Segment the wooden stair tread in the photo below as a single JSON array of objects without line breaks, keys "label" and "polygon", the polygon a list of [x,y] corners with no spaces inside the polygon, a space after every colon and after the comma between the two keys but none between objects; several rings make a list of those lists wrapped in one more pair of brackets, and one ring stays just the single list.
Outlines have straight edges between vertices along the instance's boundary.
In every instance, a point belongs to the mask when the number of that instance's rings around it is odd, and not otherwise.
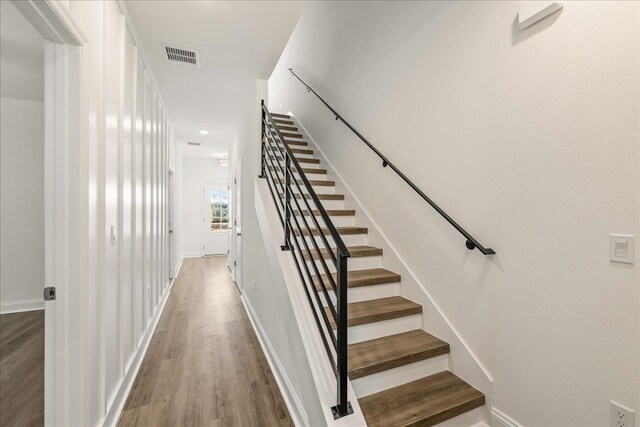
[{"label": "wooden stair tread", "polygon": [[485,403],[484,395],[449,371],[444,371],[430,376],[358,399],[361,408],[366,421],[369,427],[407,426],[432,426],[481,406]]},{"label": "wooden stair tread", "polygon": [[272,118],[273,117],[284,118],[290,118],[290,116],[286,114],[276,113],[271,113]]},{"label": "wooden stair tread", "polygon": [[[307,174],[327,174],[327,170],[325,169],[306,168],[302,168],[303,172]],[[275,168],[276,171],[281,171],[281,167],[277,166]],[[267,166],[270,170],[274,170],[275,169],[271,166]],[[296,173],[298,172],[294,170],[295,174]]]},{"label": "wooden stair tread", "polygon": [[[339,209],[335,210],[325,210],[329,216],[355,216],[355,210],[345,209]],[[319,217],[320,215],[319,210],[313,210],[311,211],[313,215]],[[303,210],[302,212],[305,216],[309,216],[310,215],[308,210]],[[300,215],[300,212],[298,210],[294,210],[294,214],[296,215]]]},{"label": "wooden stair tread", "polygon": [[[297,127],[293,126],[281,125],[279,124],[275,126],[280,130],[288,130],[296,132],[298,129]],[[270,128],[268,129],[275,129],[274,125],[270,123],[269,123],[268,127]]]},{"label": "wooden stair tread", "polygon": [[[319,164],[320,160],[319,159],[311,158],[302,158],[296,157],[296,160],[300,163],[304,163]],[[269,157],[273,160],[283,160],[283,159],[280,155],[276,156],[270,155]]]},{"label": "wooden stair tread", "polygon": [[[338,194],[316,194],[319,200],[344,200],[344,195]],[[295,198],[300,199],[301,197],[300,193],[296,193],[294,194]],[[310,199],[312,197],[308,194],[304,195],[306,199]],[[280,198],[282,198],[285,196],[281,193],[279,193]]]},{"label": "wooden stair tread", "polygon": [[312,155],[313,154],[313,150],[307,149],[294,148],[290,148],[291,152],[292,152],[296,154]]},{"label": "wooden stair tread", "polygon": [[[360,245],[358,246],[348,246],[347,249],[349,251],[351,258],[373,256],[378,256],[382,255],[383,249],[365,245]],[[325,248],[321,248],[319,255],[315,249],[311,251],[314,259],[319,259],[320,254],[324,259],[330,258],[329,252]],[[310,260],[309,254],[305,252],[303,256],[305,260]],[[331,247],[332,252],[335,253],[336,249]]]},{"label": "wooden stair tread", "polygon": [[[291,151],[295,154],[312,155],[314,151],[309,149],[290,147]],[[271,148],[275,151],[276,151],[277,155],[281,156],[281,152],[284,152],[284,149],[279,145],[273,144],[275,143],[270,143]],[[286,145],[290,145],[292,144],[288,144]]]},{"label": "wooden stair tread", "polygon": [[298,133],[282,132],[281,131],[281,135],[285,138],[293,138],[298,139],[303,138],[303,135]]},{"label": "wooden stair tread", "polygon": [[[348,320],[347,322],[348,326],[354,326],[407,316],[422,313],[422,306],[414,302],[399,296],[388,297],[351,303],[348,304],[347,314]],[[335,329],[335,324],[329,308],[325,306],[325,310],[333,328]]]},{"label": "wooden stair tread", "polygon": [[[350,288],[391,283],[396,283],[401,281],[401,275],[382,268],[371,268],[373,269],[368,269],[349,271],[347,273],[347,287]],[[320,291],[320,283],[315,275],[312,278],[317,290]],[[325,283],[330,283],[328,276],[325,273],[320,276],[324,284]],[[332,275],[334,282],[338,279],[334,272]]]},{"label": "wooden stair tread", "polygon": [[[368,229],[365,227],[347,226],[340,227],[335,227],[337,232],[341,235],[368,234]],[[324,227],[320,229],[325,236],[329,236],[329,229]],[[318,235],[320,234],[317,228],[311,228],[312,235]],[[309,230],[303,228],[303,235],[309,235]],[[297,229],[293,231],[297,235],[299,235],[299,231]]]},{"label": "wooden stair tread", "polygon": [[279,124],[286,125],[294,125],[294,122],[290,120],[280,119],[278,119],[274,118],[273,122],[277,125],[281,125]]},{"label": "wooden stair tread", "polygon": [[349,345],[348,352],[348,370],[350,379],[355,379],[394,368],[448,353],[450,349],[449,344],[421,329],[417,329],[406,332]]},{"label": "wooden stair tread", "polygon": [[293,141],[285,140],[285,143],[288,145],[306,146],[308,145],[308,142],[302,141]]},{"label": "wooden stair tread", "polygon": [[[311,185],[314,186],[319,186],[328,187],[335,186],[335,181],[325,180],[308,180]],[[284,185],[285,180],[282,178],[277,178],[278,182],[279,182]],[[303,181],[299,179],[295,180],[299,185],[303,186]]]}]

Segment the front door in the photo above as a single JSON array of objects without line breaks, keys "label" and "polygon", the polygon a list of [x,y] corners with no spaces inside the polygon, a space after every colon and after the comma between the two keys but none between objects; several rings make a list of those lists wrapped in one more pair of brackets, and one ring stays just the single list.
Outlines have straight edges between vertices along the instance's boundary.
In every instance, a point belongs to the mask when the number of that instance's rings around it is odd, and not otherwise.
[{"label": "front door", "polygon": [[227,185],[218,185],[208,184],[204,186],[203,195],[203,255],[226,255],[228,248],[229,208],[229,191]]}]

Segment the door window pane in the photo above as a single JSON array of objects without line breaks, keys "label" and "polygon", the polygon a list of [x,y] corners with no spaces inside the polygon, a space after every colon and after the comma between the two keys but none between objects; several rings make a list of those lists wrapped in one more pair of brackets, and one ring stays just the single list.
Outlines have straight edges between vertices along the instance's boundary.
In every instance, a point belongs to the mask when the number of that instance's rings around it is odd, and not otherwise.
[{"label": "door window pane", "polygon": [[229,221],[228,198],[228,189],[214,189],[210,190],[211,210],[210,212],[211,224],[210,230],[213,232],[228,231]]}]

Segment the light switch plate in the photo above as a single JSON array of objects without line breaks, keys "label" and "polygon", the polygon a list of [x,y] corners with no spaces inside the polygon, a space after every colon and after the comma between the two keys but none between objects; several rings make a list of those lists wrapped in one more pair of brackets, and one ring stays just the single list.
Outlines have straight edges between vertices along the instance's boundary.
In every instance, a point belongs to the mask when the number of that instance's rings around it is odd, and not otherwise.
[{"label": "light switch plate", "polygon": [[116,244],[117,242],[117,234],[118,234],[116,225],[112,225],[110,228],[110,238],[111,244]]},{"label": "light switch plate", "polygon": [[610,234],[610,261],[633,264],[635,261],[635,235]]},{"label": "light switch plate", "polygon": [[520,29],[524,29],[532,25],[557,11],[563,7],[563,1],[519,1],[519,10],[518,17]]}]

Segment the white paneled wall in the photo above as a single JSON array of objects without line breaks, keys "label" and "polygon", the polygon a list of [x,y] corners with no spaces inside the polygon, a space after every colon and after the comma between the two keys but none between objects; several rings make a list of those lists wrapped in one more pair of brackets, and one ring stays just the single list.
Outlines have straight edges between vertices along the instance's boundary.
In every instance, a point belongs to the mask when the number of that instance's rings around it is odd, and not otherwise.
[{"label": "white paneled wall", "polygon": [[81,101],[85,136],[87,171],[86,190],[88,194],[87,220],[89,229],[87,287],[86,311],[71,319],[70,337],[86,340],[87,346],[82,349],[86,363],[68,367],[72,371],[67,388],[75,391],[69,395],[66,407],[48,421],[60,425],[113,425],[116,421],[167,296],[169,287],[168,190],[169,163],[173,165],[173,173],[179,177],[181,160],[169,157],[179,155],[170,124],[152,75],[133,29],[127,19],[125,6],[119,2],[98,2],[70,1],[68,9],[90,42],[80,49]]}]

